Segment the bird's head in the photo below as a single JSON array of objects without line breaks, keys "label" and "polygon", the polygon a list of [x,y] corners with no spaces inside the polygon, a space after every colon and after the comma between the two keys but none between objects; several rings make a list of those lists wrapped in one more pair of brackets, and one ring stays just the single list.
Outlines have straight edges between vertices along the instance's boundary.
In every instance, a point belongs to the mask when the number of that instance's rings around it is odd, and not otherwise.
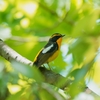
[{"label": "bird's head", "polygon": [[55,33],[50,37],[49,41],[52,42],[56,42],[61,40],[62,42],[62,37],[66,36],[59,33]]}]

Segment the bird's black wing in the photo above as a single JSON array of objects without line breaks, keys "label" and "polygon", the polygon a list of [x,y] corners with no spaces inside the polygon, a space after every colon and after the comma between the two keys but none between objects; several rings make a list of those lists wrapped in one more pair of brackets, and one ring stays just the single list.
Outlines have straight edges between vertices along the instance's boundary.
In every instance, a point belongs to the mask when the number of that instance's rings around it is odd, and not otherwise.
[{"label": "bird's black wing", "polygon": [[45,47],[41,50],[37,57],[36,62],[35,60],[34,64],[39,67],[40,66],[45,63],[46,63],[50,56],[51,57],[53,55],[56,50],[58,50],[58,46],[56,42],[50,42],[48,43],[47,43]]}]

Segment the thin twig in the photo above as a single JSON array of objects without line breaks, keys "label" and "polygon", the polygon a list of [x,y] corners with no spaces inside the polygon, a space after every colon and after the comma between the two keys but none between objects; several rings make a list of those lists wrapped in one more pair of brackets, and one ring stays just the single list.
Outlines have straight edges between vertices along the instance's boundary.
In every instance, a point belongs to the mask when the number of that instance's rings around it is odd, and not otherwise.
[{"label": "thin twig", "polygon": [[67,12],[64,17],[63,19],[58,22],[57,21],[54,25],[47,29],[44,29],[46,33],[47,32],[49,31],[52,30],[57,27],[63,22],[64,22],[64,21],[66,18],[68,14],[68,12]]},{"label": "thin twig", "polygon": [[[64,21],[63,18],[58,15],[54,10],[52,10],[47,6],[36,0],[33,1],[37,2],[40,6],[41,8],[42,6],[42,8],[50,13],[61,20],[62,20],[67,23],[68,25],[69,23],[72,27],[74,24],[74,22],[66,20],[67,15],[66,17],[67,14],[65,14],[66,18],[65,16]],[[68,12],[67,11],[67,13],[68,13]]]}]

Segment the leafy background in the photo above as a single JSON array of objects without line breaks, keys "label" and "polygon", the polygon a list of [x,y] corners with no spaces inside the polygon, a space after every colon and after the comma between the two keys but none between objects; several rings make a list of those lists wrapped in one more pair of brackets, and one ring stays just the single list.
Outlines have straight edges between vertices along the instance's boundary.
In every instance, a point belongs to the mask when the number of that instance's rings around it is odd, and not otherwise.
[{"label": "leafy background", "polygon": [[[66,80],[70,79],[74,81],[63,90],[60,89],[47,83],[43,83],[43,78],[40,72],[34,68],[20,64],[16,63],[11,64],[7,61],[4,58],[0,57],[0,100],[48,100],[61,100],[65,100],[69,98],[75,98],[73,99],[78,100],[77,96],[85,90],[86,84],[86,80],[90,81],[91,79],[99,88],[100,84],[100,73],[99,75],[100,67],[99,69],[100,63],[100,56],[99,58],[100,46],[100,0],[0,0],[0,38],[7,44],[16,51],[25,57],[32,61],[37,53],[46,43],[48,39],[52,34],[57,32],[66,35],[63,40],[61,51],[58,58],[54,61],[50,63],[52,70],[64,76],[65,76]],[[92,89],[92,91],[98,94],[97,90]],[[96,96],[92,95],[92,98],[98,99]],[[59,83],[63,84],[60,79]]]}]

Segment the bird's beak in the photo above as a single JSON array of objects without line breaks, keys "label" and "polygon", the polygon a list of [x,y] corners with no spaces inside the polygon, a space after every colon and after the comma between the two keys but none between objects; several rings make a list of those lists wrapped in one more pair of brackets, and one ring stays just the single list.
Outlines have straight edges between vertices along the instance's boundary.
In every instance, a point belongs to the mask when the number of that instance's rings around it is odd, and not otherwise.
[{"label": "bird's beak", "polygon": [[62,35],[63,38],[65,35]]}]

